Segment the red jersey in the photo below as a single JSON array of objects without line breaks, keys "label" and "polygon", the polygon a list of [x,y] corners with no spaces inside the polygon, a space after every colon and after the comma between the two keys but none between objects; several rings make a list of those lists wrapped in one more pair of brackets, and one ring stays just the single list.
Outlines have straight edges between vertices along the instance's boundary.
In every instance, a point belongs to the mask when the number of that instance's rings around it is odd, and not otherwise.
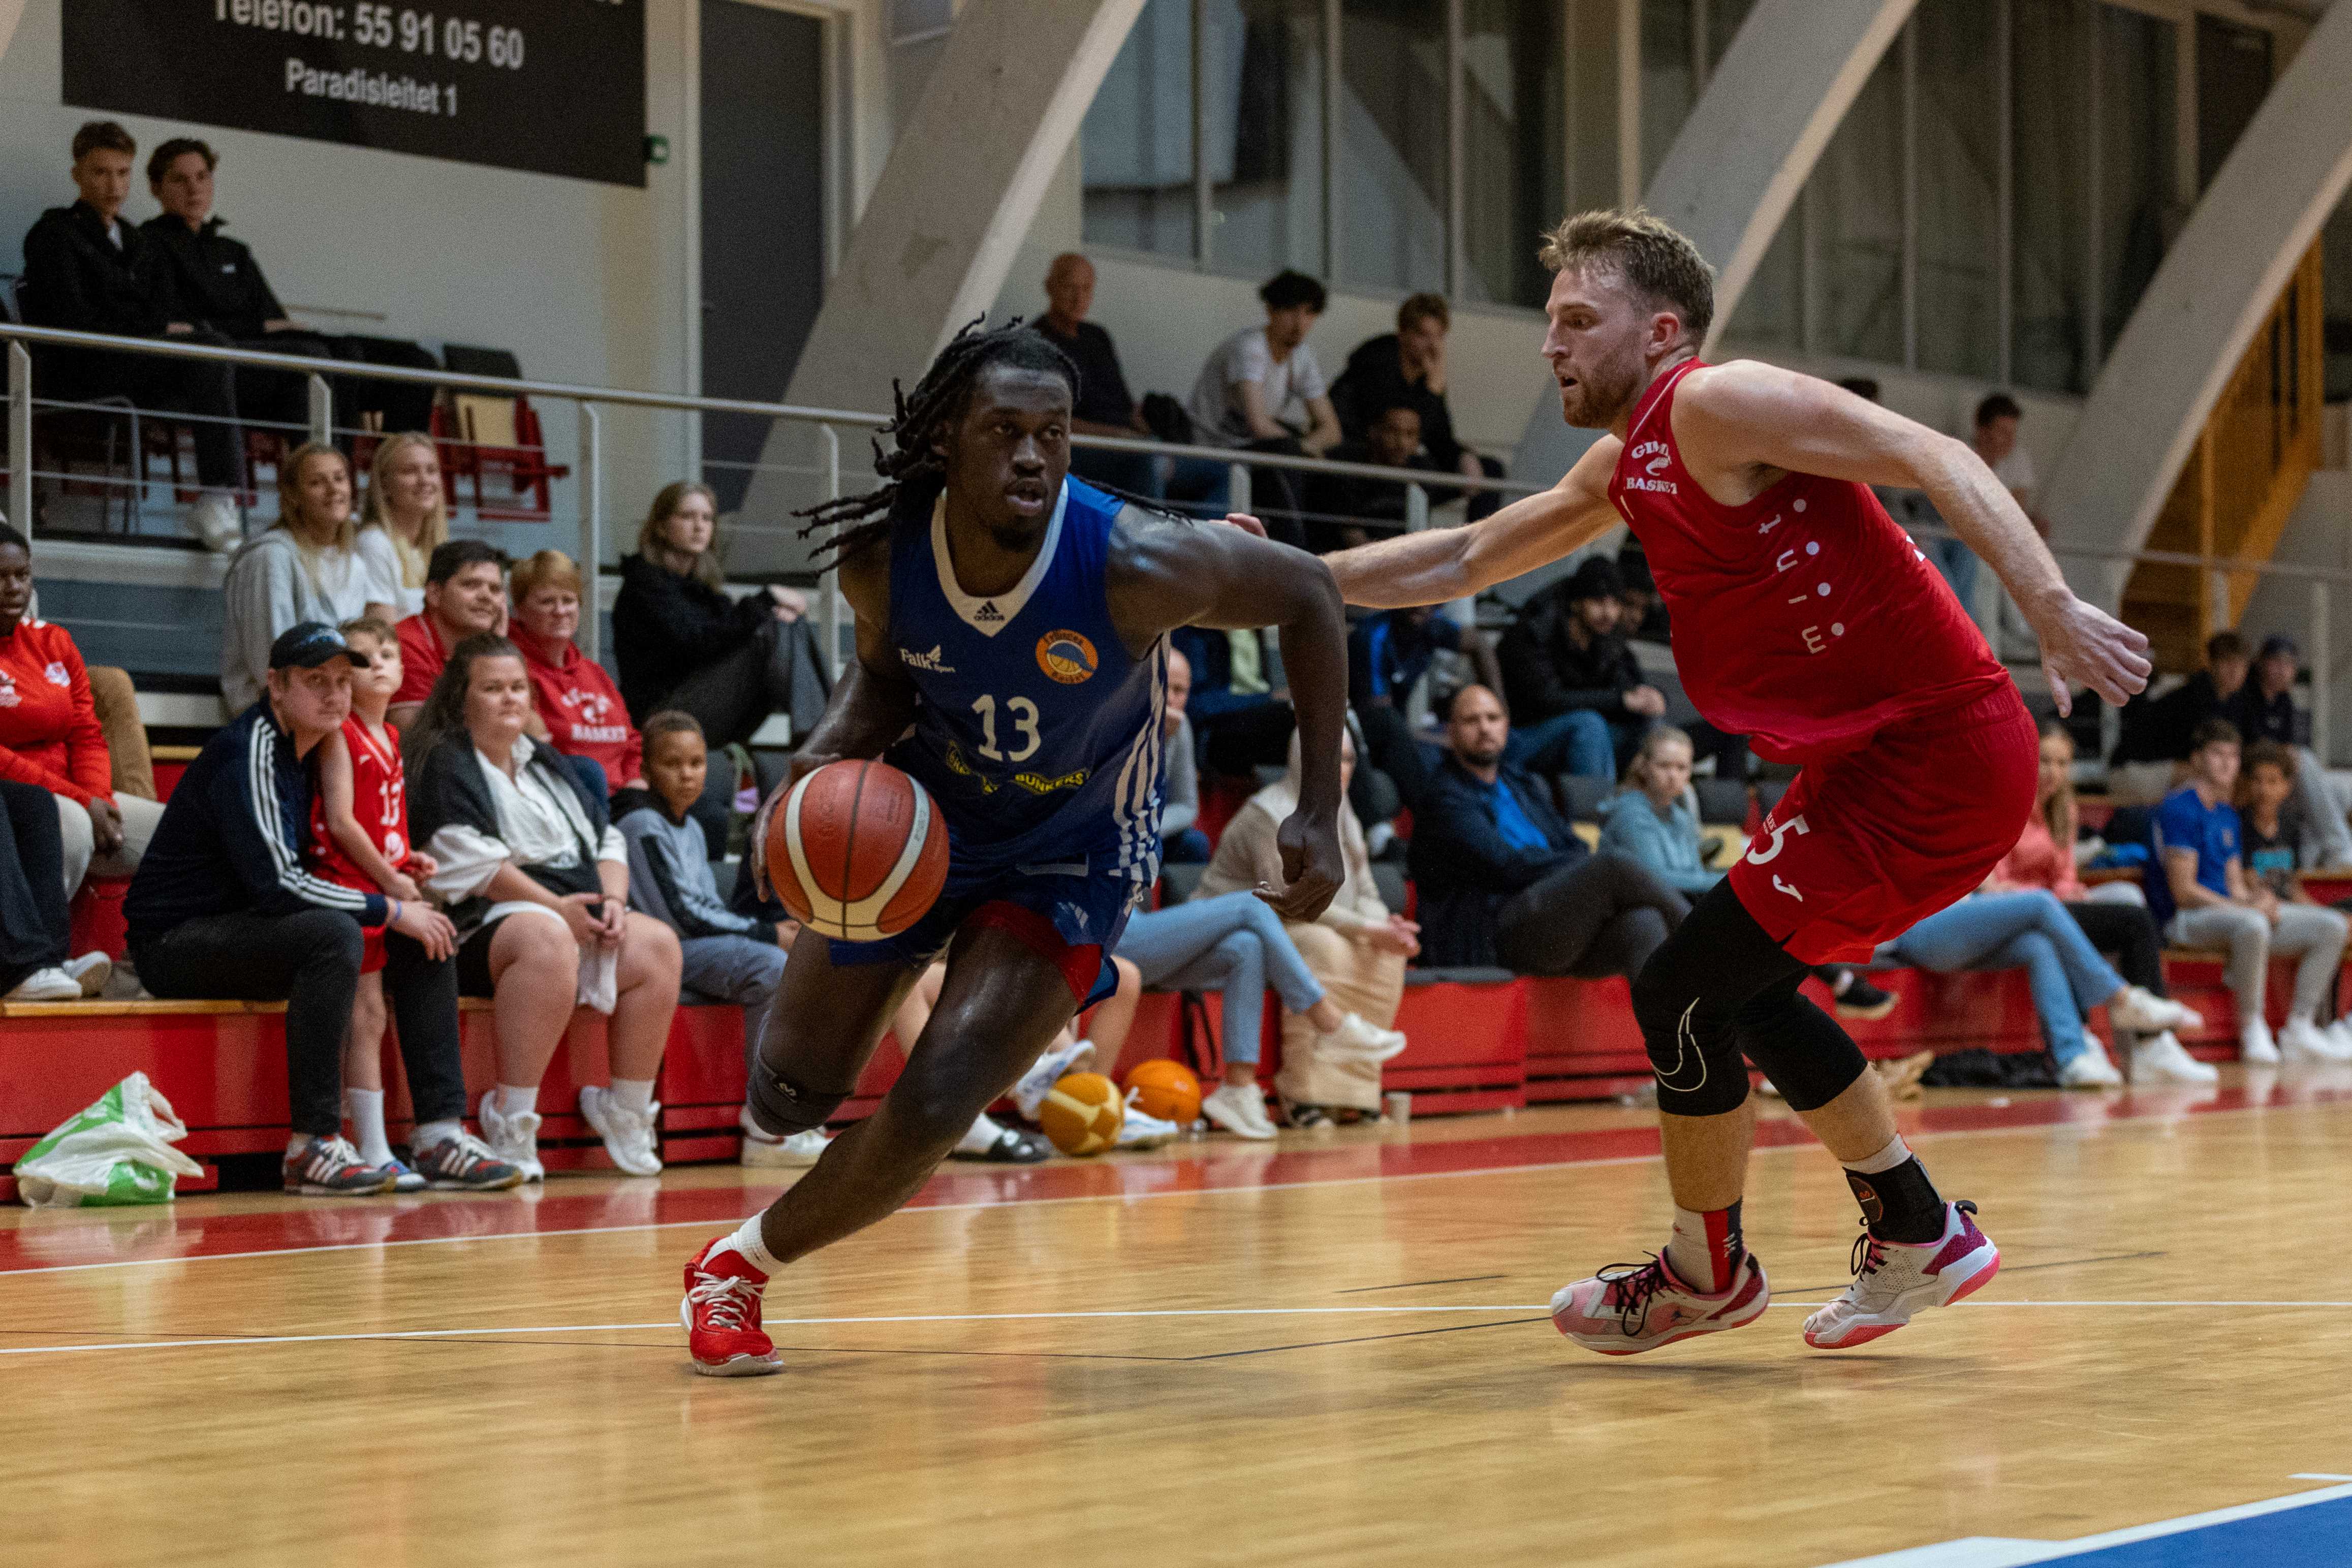
[{"label": "red jersey", "polygon": [[1658,377],[1639,403],[1608,491],[1641,544],[1672,619],[1675,664],[1693,704],[1718,730],[1750,736],[1756,751],[1769,761],[1801,763],[1851,753],[1887,726],[1925,714],[1957,711],[2011,684],[1945,582],[1863,484],[1792,472],[1742,506],[1710,499],[1682,463],[1671,426],[1675,393],[1700,363],[1694,359]]},{"label": "red jersey", "polygon": [[[352,816],[393,868],[401,868],[410,857],[403,767],[395,732],[388,732],[386,742],[377,742],[358,717],[346,719],[341,731],[352,763]],[[329,832],[325,824],[323,791],[313,795],[311,827],[320,877],[341,885],[373,891],[379,890],[373,877],[359,868]]]},{"label": "red jersey", "polygon": [[0,780],[33,784],[84,805],[96,795],[112,794],[110,755],[96,710],[83,662],[71,635],[63,626],[26,617],[0,637]]},{"label": "red jersey", "polygon": [[451,650],[444,646],[424,611],[398,621],[395,630],[403,662],[403,679],[391,701],[394,705],[420,704],[428,699]]},{"label": "red jersey", "polygon": [[537,713],[548,730],[555,750],[566,755],[590,758],[603,769],[613,791],[641,775],[643,742],[609,674],[569,640],[549,645],[516,624],[508,634],[522,652]]}]

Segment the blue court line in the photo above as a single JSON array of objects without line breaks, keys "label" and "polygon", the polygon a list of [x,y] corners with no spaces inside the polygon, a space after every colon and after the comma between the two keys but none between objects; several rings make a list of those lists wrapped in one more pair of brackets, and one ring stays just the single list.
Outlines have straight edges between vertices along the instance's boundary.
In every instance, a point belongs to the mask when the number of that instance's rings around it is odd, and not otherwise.
[{"label": "blue court line", "polygon": [[2352,1485],[2341,1485],[2064,1542],[2048,1542],[1977,1537],[1846,1562],[1837,1568],[2023,1568],[2030,1564],[2058,1563],[2100,1568],[2314,1568],[2326,1564],[2352,1564]]}]

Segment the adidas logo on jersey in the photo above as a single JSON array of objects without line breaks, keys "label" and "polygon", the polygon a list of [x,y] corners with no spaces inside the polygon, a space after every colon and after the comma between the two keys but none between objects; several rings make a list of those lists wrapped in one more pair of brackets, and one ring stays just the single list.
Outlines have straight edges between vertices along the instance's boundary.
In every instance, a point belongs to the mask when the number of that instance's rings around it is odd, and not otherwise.
[{"label": "adidas logo on jersey", "polygon": [[974,614],[974,620],[981,623],[1001,623],[1005,619],[992,600],[983,603]]}]

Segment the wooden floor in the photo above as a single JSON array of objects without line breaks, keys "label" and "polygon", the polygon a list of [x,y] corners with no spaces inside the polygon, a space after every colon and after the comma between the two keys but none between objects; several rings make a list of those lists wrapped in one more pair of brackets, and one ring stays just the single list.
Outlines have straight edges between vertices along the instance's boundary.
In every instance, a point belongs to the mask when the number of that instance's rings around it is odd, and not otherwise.
[{"label": "wooden floor", "polygon": [[1832,1165],[1786,1122],[1769,1123],[1747,1203],[1748,1239],[1772,1272],[1776,1306],[1753,1328],[1632,1361],[1596,1358],[1557,1336],[1543,1304],[1568,1279],[1657,1244],[1666,1212],[1647,1115],[1612,1109],[1559,1110],[1240,1145],[1221,1138],[1139,1157],[1006,1173],[960,1166],[908,1211],[793,1272],[767,1299],[787,1375],[725,1383],[690,1375],[675,1319],[682,1259],[777,1185],[730,1168],[675,1171],[658,1183],[572,1177],[521,1199],[440,1196],[347,1203],[211,1195],[157,1211],[0,1215],[0,1392],[9,1476],[0,1558],[12,1564],[940,1563],[1828,1563],[1973,1536],[2064,1540],[2307,1490],[2352,1468],[2352,1252],[2342,1242],[2352,1150],[2352,1068],[2325,1077],[2232,1076],[2220,1094],[1937,1095],[1906,1120],[1944,1190],[1978,1199],[2005,1271],[1972,1301],[1847,1355],[1809,1352],[1796,1332],[1804,1310],[1843,1286],[1855,1216]]}]

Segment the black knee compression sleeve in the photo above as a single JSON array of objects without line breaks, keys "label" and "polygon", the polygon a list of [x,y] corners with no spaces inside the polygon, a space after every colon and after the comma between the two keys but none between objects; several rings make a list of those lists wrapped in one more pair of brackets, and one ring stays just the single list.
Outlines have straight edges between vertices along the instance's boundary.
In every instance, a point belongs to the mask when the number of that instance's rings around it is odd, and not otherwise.
[{"label": "black knee compression sleeve", "polygon": [[829,1093],[809,1089],[772,1070],[763,1061],[755,1060],[748,1079],[747,1105],[757,1126],[772,1136],[788,1137],[823,1126],[848,1096],[847,1092]]},{"label": "black knee compression sleeve", "polygon": [[1634,1007],[1658,1081],[1660,1110],[1682,1116],[1720,1115],[1738,1109],[1749,1092],[1743,1052],[1769,1076],[1795,1110],[1811,1110],[1843,1092],[1866,1067],[1859,1050],[1835,1024],[1796,993],[1807,969],[1775,943],[1741,905],[1727,879],[1709,890],[1644,967],[1633,984]]}]

